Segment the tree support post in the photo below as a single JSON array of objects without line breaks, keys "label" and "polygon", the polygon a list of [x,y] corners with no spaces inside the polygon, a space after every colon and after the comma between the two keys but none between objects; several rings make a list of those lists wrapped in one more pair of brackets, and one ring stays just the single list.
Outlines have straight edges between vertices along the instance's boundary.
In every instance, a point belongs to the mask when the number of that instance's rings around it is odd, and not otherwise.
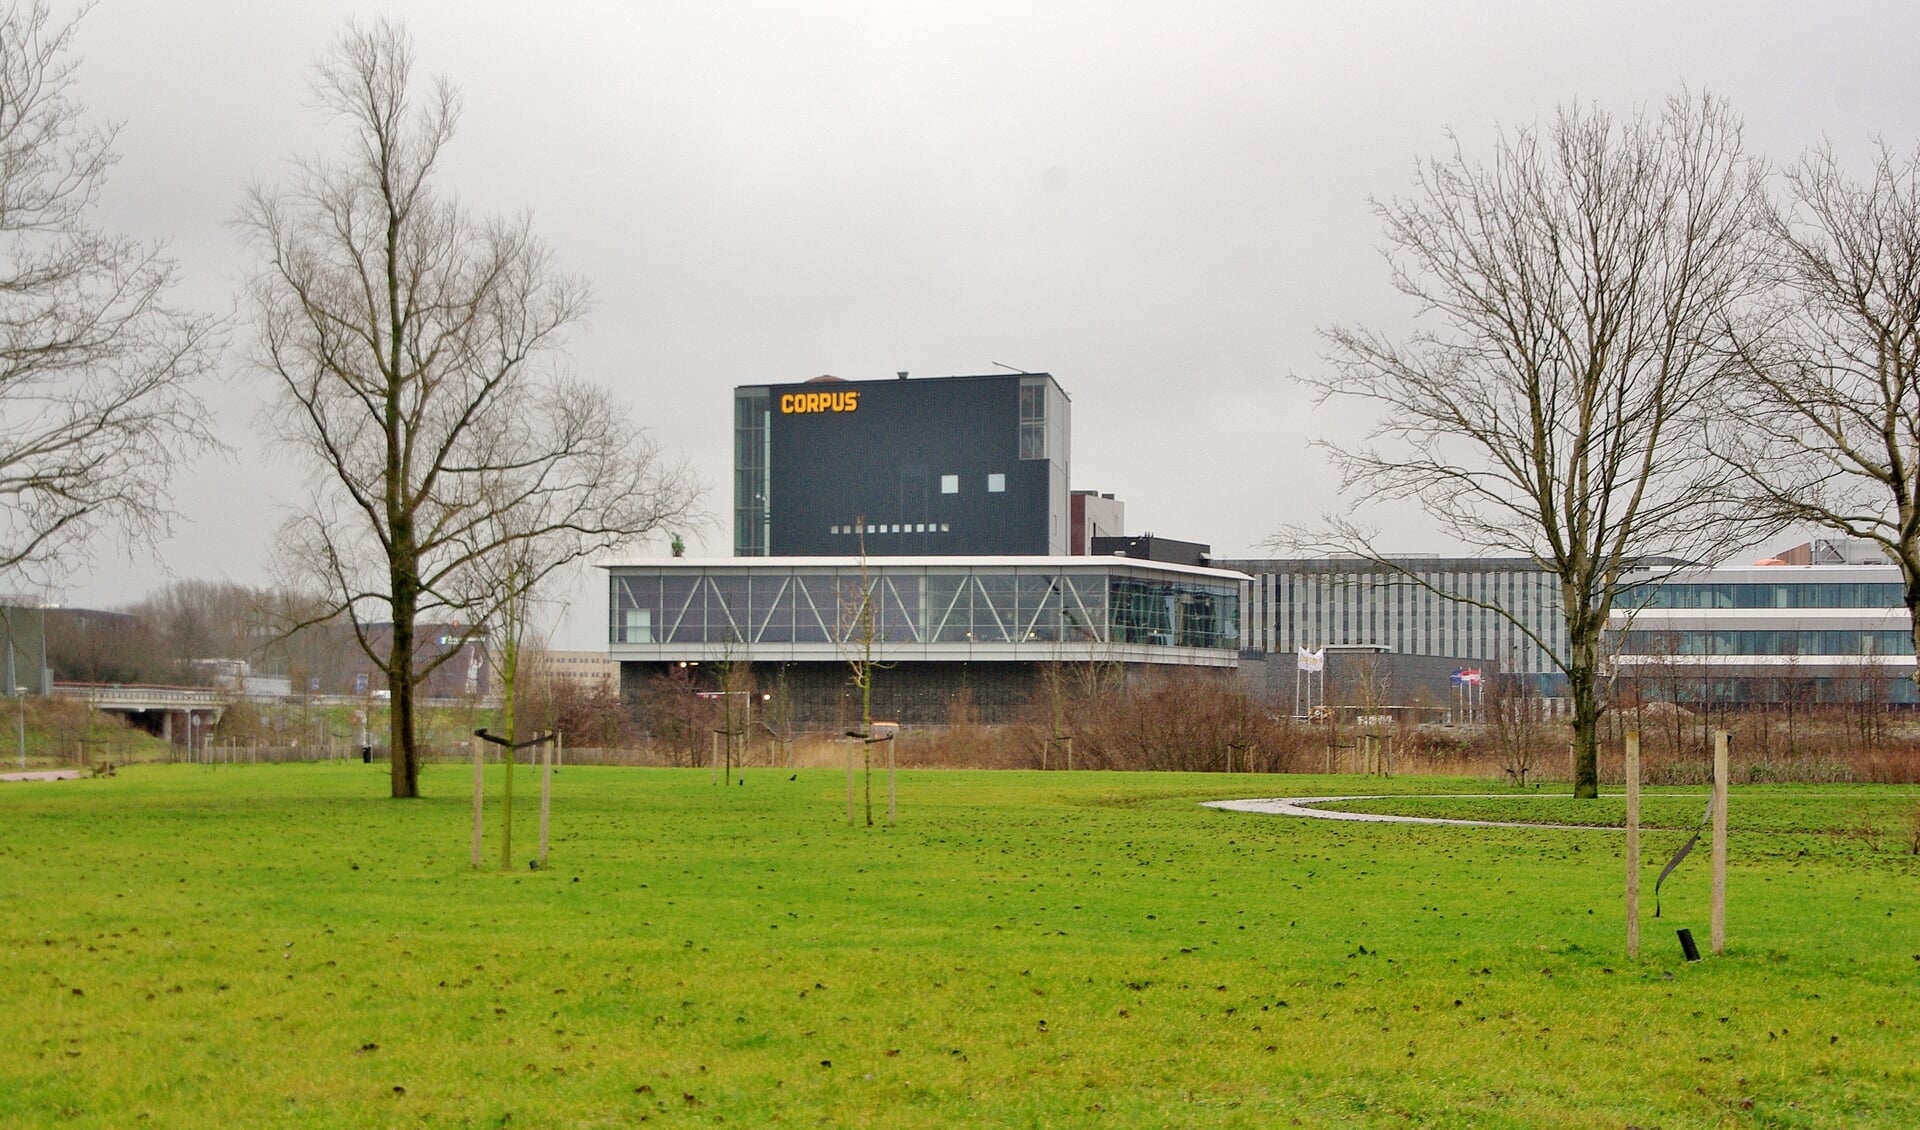
[{"label": "tree support post", "polygon": [[1626,950],[1629,959],[1638,959],[1640,943],[1639,898],[1640,810],[1640,732],[1636,725],[1627,729],[1625,736],[1624,768],[1626,797],[1625,851],[1625,900]]},{"label": "tree support post", "polygon": [[539,843],[538,862],[541,869],[546,868],[548,853],[551,786],[559,744],[557,736],[555,741],[542,749],[544,762],[539,823]]},{"label": "tree support post", "polygon": [[478,869],[482,866],[483,777],[484,745],[476,743],[473,747],[472,804],[472,836],[471,855],[473,868]]},{"label": "tree support post", "polygon": [[[555,737],[554,731],[538,735],[526,741],[516,743],[507,738],[492,735],[484,727],[473,732],[476,736],[487,742],[500,745],[504,752],[503,762],[509,777],[508,797],[510,798],[510,781],[513,770],[513,753],[522,749],[544,745],[553,741]],[[509,805],[503,828],[502,853],[502,870],[511,868],[511,811]],[[536,862],[536,866],[544,866],[544,859]]]},{"label": "tree support post", "polygon": [[1725,913],[1727,846],[1727,816],[1730,736],[1729,731],[1719,730],[1714,734],[1714,769],[1712,835],[1712,880],[1710,938],[1712,953],[1723,956],[1725,949]]}]

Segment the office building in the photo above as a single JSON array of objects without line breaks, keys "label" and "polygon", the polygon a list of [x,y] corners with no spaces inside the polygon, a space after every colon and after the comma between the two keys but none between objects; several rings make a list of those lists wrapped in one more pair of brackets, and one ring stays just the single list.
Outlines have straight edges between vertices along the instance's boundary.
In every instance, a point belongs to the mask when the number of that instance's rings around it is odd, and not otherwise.
[{"label": "office building", "polygon": [[740,557],[1065,555],[1069,548],[1070,401],[1059,384],[1045,372],[853,381],[824,376],[804,383],[742,386],[734,394],[734,555]]},{"label": "office building", "polygon": [[1113,664],[1123,670],[1190,665],[1230,673],[1238,661],[1244,576],[1232,572],[1110,557],[806,558],[654,559],[610,564],[610,656],[621,663],[623,692],[641,697],[649,679],[686,665],[749,664],[764,686],[778,679],[787,686],[796,726],[824,728],[859,719],[857,694],[849,684],[849,664],[866,653],[885,670],[874,682],[875,716],[911,724],[944,724],[954,702],[965,700],[979,722],[1009,721],[1032,696],[1043,668],[1066,663]]},{"label": "office building", "polygon": [[1777,703],[1863,703],[1910,706],[1920,701],[1912,677],[1917,662],[1898,568],[1865,543],[1827,540],[1796,547],[1767,561],[1820,561],[1824,564],[1763,564],[1709,568],[1660,568],[1623,590],[1608,620],[1615,678],[1642,701],[1669,701],[1692,707],[1757,707]]}]

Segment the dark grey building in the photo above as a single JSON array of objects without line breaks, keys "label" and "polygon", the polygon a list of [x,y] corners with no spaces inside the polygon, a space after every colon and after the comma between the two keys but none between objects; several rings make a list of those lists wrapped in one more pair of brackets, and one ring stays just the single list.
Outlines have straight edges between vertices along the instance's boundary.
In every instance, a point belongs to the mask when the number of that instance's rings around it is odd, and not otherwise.
[{"label": "dark grey building", "polygon": [[1058,383],[1045,372],[850,382],[826,376],[798,384],[743,386],[735,389],[734,555],[742,557],[895,556],[1058,556],[1068,553],[1070,402]]}]

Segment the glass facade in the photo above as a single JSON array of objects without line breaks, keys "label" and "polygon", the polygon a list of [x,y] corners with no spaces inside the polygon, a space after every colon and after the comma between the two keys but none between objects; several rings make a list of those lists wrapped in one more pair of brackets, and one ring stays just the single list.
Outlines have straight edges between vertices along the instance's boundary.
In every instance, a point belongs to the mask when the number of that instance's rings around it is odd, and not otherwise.
[{"label": "glass facade", "polygon": [[1620,635],[1620,653],[1631,655],[1720,656],[1845,656],[1914,655],[1911,633],[1897,630],[1722,629],[1718,630],[1673,630],[1635,630]]},{"label": "glass facade", "polygon": [[1551,676],[1559,670],[1555,658],[1565,650],[1565,625],[1557,579],[1530,560],[1511,558],[1408,558],[1396,568],[1356,559],[1290,559],[1216,560],[1213,564],[1253,575],[1243,647],[1281,653],[1327,646],[1381,646],[1397,654],[1483,660],[1498,663],[1504,672]]},{"label": "glass facade", "polygon": [[763,556],[768,553],[769,517],[770,410],[768,388],[738,388],[735,394],[734,457],[735,474],[734,493],[734,555],[739,556]]},{"label": "glass facade", "polygon": [[1861,564],[1742,566],[1668,571],[1622,593],[1613,610],[1609,629],[1616,673],[1644,700],[1732,706],[1785,702],[1914,703],[1914,647],[1897,571],[1887,564]]},{"label": "glass facade", "polygon": [[1047,441],[1047,395],[1046,381],[1024,378],[1019,387],[1019,458],[1023,460],[1043,460],[1049,457]]},{"label": "glass facade", "polygon": [[1809,609],[1886,609],[1903,607],[1903,588],[1898,582],[1838,581],[1831,582],[1721,583],[1692,582],[1652,583],[1622,589],[1615,606],[1624,609],[1727,609],[1754,608]]},{"label": "glass facade", "polygon": [[1240,587],[1233,580],[1184,575],[1123,573],[1099,566],[878,565],[868,567],[864,588],[859,567],[816,566],[733,568],[706,566],[614,569],[611,578],[609,641],[613,644],[846,644],[860,641],[870,617],[874,640],[884,644],[1120,644],[1238,651]]}]

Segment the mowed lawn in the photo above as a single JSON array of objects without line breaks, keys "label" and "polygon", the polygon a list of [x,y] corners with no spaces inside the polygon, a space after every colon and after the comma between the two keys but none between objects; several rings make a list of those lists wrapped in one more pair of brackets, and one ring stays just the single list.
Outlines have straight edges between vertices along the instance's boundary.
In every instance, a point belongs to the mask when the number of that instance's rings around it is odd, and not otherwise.
[{"label": "mowed lawn", "polygon": [[[568,768],[556,779],[550,868],[531,873],[538,787],[520,777],[514,872],[469,868],[467,770],[429,768],[422,802],[387,801],[382,768],[341,765],[131,768],[108,780],[0,786],[0,1126],[308,1126],[945,1125],[1920,1126],[1920,861],[1906,845],[1917,790],[1771,787],[1734,791],[1728,955],[1686,965],[1671,930],[1684,924],[1706,945],[1708,872],[1704,847],[1667,884],[1664,919],[1652,919],[1651,879],[1684,832],[1647,833],[1645,956],[1623,956],[1620,832],[1347,824],[1203,809],[1201,799],[1360,791],[1480,792],[1477,782],[1195,775],[927,771],[902,774],[898,827],[847,827],[843,773],[748,770],[745,786],[715,787],[706,771]],[[1565,818],[1568,801],[1392,801],[1396,811],[1503,806]],[[1648,802],[1670,829],[1699,821],[1698,794]],[[498,863],[497,809],[489,809],[488,860]],[[1581,810],[1617,819],[1618,800]]]}]

